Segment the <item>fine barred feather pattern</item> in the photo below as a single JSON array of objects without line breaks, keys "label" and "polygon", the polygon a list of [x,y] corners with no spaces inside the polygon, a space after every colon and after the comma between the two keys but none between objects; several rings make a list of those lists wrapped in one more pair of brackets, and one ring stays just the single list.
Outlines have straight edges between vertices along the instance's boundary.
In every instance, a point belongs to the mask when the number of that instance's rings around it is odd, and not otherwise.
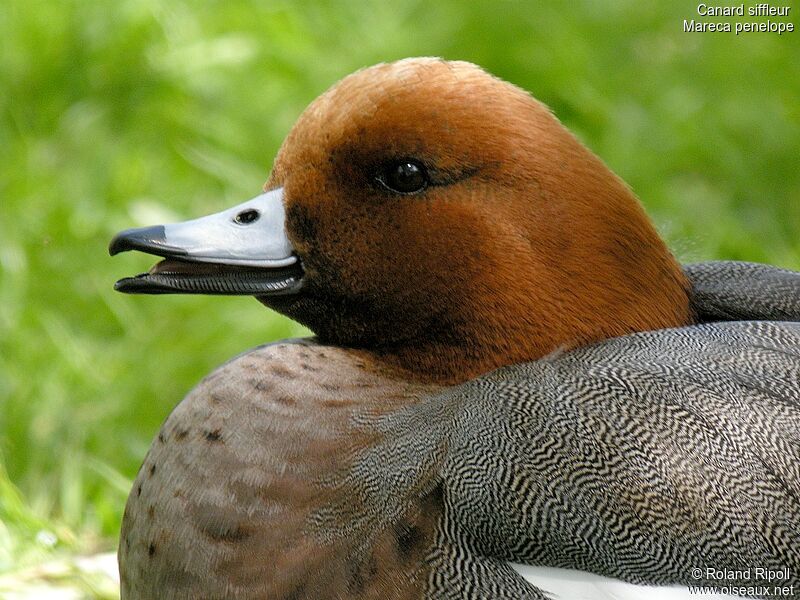
[{"label": "fine barred feather pattern", "polygon": [[684,266],[684,271],[691,281],[693,289],[692,306],[701,321],[734,320],[782,320],[793,321],[800,320],[800,273],[761,264],[732,261],[711,261]]},{"label": "fine barred feather pattern", "polygon": [[[755,577],[748,581],[707,581],[692,577],[691,568],[789,568],[794,585],[800,585],[800,346],[800,323],[728,322],[634,334],[528,364],[509,367],[450,390],[406,410],[383,417],[379,427],[388,442],[369,449],[349,476],[380,488],[363,493],[385,497],[397,472],[412,473],[415,466],[438,462],[443,503],[427,598],[501,598],[498,589],[519,589],[517,575],[499,567],[493,559],[584,570],[641,584],[756,585],[769,583]],[[526,596],[515,590],[513,597],[542,597],[529,587]]]},{"label": "fine barred feather pattern", "polygon": [[688,572],[692,567],[745,568],[750,567],[789,568],[797,585],[800,568],[800,325],[758,322],[712,324],[627,336],[539,362],[503,369],[455,393],[450,401],[471,404],[453,423],[450,452],[443,471],[448,508],[481,553],[521,562],[575,568],[642,583],[700,583]]}]

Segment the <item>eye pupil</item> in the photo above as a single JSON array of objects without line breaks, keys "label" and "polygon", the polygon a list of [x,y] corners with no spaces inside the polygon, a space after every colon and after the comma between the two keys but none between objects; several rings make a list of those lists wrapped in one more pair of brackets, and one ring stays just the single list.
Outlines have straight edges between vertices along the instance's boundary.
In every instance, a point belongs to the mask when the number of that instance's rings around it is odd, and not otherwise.
[{"label": "eye pupil", "polygon": [[260,215],[259,211],[252,209],[247,209],[237,214],[234,218],[234,221],[238,224],[244,225],[253,223],[259,219]]},{"label": "eye pupil", "polygon": [[415,161],[408,160],[404,160],[391,165],[388,169],[382,181],[386,187],[394,191],[406,194],[415,193],[423,190],[428,185],[428,176],[423,166]]}]

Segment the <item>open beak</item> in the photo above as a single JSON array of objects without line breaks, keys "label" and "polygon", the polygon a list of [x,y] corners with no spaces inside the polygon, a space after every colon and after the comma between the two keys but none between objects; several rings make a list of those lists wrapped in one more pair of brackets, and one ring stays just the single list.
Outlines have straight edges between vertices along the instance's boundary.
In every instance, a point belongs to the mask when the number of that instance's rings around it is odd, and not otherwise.
[{"label": "open beak", "polygon": [[126,293],[163,294],[168,293],[264,296],[295,293],[301,288],[303,274],[302,266],[286,234],[282,188],[277,188],[222,212],[186,222],[125,230],[114,237],[109,246],[109,254],[114,255],[131,249],[166,258],[146,273],[121,279],[115,285],[115,290]]}]

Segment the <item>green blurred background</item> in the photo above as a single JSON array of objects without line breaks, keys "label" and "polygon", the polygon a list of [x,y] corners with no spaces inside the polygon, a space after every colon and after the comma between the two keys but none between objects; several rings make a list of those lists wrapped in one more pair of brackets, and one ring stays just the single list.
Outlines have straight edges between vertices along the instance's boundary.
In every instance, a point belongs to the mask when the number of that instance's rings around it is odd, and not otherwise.
[{"label": "green blurred background", "polygon": [[681,259],[742,258],[800,269],[800,35],[682,33],[683,19],[696,17],[694,2],[571,0],[567,2],[457,1],[344,2],[93,0],[49,2],[10,0],[0,11],[0,574],[62,555],[113,549],[128,488],[158,426],[183,395],[210,369],[250,346],[303,332],[249,298],[129,297],[111,291],[115,278],[148,269],[152,261],[144,256],[107,257],[106,244],[118,229],[214,212],[255,195],[266,178],[278,146],[305,105],[343,75],[372,63],[419,54],[470,60],[534,93],[634,188]]}]

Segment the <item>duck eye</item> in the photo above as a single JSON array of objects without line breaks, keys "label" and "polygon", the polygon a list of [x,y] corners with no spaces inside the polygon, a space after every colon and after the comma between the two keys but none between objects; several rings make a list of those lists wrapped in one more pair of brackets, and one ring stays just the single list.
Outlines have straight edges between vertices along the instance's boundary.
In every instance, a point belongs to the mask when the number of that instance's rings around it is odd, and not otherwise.
[{"label": "duck eye", "polygon": [[411,194],[419,192],[426,188],[429,182],[428,175],[422,164],[412,160],[402,160],[389,165],[384,172],[378,179],[384,186],[392,191],[404,194]]}]

